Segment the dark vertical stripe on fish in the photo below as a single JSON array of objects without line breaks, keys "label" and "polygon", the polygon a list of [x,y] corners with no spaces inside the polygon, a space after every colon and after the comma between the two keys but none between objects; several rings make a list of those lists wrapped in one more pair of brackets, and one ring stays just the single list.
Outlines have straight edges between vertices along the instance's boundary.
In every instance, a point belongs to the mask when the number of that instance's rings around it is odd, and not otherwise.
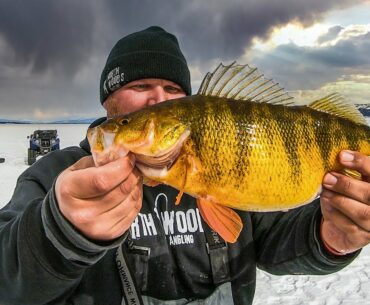
[{"label": "dark vertical stripe on fish", "polygon": [[352,128],[354,127],[352,123],[346,120],[340,118],[339,120],[340,128],[347,143],[349,144],[348,149],[356,151],[360,150],[360,144],[359,140],[361,136],[361,134],[360,136],[361,131],[355,127],[355,129]]},{"label": "dark vertical stripe on fish", "polygon": [[302,171],[300,158],[298,150],[299,148],[299,135],[297,131],[299,131],[299,126],[296,128],[297,125],[302,124],[299,120],[305,119],[296,107],[287,108],[283,106],[274,106],[268,105],[268,109],[270,113],[271,117],[276,123],[280,137],[282,138],[284,149],[290,166],[291,174],[291,178],[293,182],[297,185],[301,183],[302,177]]},{"label": "dark vertical stripe on fish", "polygon": [[197,126],[196,131],[196,137],[195,141],[198,147],[199,156],[203,165],[206,170],[204,173],[205,180],[212,181],[219,181],[222,174],[222,168],[220,165],[220,158],[224,155],[219,153],[220,147],[220,143],[225,126],[223,125],[228,121],[223,118],[223,109],[219,99],[211,99],[208,97],[203,97],[203,100],[199,103],[196,108],[191,110],[192,113],[196,112],[195,121],[192,123]]},{"label": "dark vertical stripe on fish", "polygon": [[321,157],[325,170],[329,170],[330,166],[329,159],[330,154],[333,149],[335,144],[340,140],[340,131],[338,134],[337,130],[336,122],[328,114],[315,111],[310,111],[312,116],[314,117],[314,133],[316,141],[316,145],[318,146]]}]

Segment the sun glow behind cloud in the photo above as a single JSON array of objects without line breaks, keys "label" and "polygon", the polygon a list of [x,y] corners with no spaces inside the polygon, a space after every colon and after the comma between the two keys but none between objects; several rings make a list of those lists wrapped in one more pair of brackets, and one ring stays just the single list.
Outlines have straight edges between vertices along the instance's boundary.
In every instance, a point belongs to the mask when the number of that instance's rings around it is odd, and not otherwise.
[{"label": "sun glow behind cloud", "polygon": [[283,27],[274,29],[269,40],[265,41],[258,39],[254,39],[254,44],[253,49],[258,50],[264,51],[268,51],[273,49],[280,45],[292,43],[298,46],[313,46],[317,45],[317,40],[321,35],[325,34],[330,26],[326,25],[318,24],[312,26],[308,28],[303,28],[303,26],[298,24],[294,24],[290,23]]},{"label": "sun glow behind cloud", "polygon": [[362,25],[353,24],[341,29],[335,38],[320,43],[320,38],[328,33],[330,29],[336,26],[340,27],[339,25],[327,24],[316,24],[310,27],[306,28],[299,24],[290,23],[283,27],[274,29],[269,40],[265,41],[255,38],[253,48],[251,49],[263,51],[268,51],[272,50],[278,46],[291,43],[300,47],[323,47],[329,45],[333,46],[340,41],[355,37],[364,35],[370,31],[370,24],[360,24]]}]

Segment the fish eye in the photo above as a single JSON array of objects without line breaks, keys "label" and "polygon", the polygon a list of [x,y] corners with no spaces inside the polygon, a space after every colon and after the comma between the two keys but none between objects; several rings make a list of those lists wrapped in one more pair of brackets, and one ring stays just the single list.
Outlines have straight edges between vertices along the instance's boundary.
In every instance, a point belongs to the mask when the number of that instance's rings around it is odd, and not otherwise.
[{"label": "fish eye", "polygon": [[120,125],[127,125],[129,123],[129,119],[127,118],[123,118],[122,120],[121,118]]}]

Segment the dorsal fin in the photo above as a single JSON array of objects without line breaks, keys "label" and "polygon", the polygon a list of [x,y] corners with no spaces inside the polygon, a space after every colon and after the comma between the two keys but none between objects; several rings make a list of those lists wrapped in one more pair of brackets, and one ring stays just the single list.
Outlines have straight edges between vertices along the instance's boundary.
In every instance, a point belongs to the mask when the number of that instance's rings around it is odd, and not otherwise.
[{"label": "dorsal fin", "polygon": [[278,104],[287,105],[292,104],[291,100],[293,99],[284,89],[270,79],[266,79],[256,68],[252,68],[248,65],[239,65],[234,61],[231,65],[226,66],[221,63],[219,65],[212,73],[208,72],[203,80],[197,94],[204,95],[222,97],[238,100],[245,100],[257,102],[263,102],[273,104]]},{"label": "dorsal fin", "polygon": [[338,93],[333,93],[328,95],[309,104],[308,107],[320,111],[335,115],[352,121],[356,123],[361,124],[367,125],[367,122],[365,118],[356,107],[355,105],[348,102]]}]

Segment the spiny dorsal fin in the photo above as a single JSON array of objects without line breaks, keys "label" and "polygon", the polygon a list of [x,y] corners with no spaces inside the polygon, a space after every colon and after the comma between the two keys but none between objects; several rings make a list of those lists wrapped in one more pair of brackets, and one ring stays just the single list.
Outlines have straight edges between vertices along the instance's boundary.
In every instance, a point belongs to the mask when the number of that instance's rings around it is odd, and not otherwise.
[{"label": "spiny dorsal fin", "polygon": [[326,96],[309,104],[308,107],[320,111],[335,115],[344,118],[348,119],[356,123],[361,124],[367,125],[367,121],[354,104],[347,102],[340,94],[336,93],[331,94]]},{"label": "spiny dorsal fin", "polygon": [[222,63],[212,72],[208,72],[203,80],[197,94],[204,95],[222,97],[238,100],[245,100],[257,102],[263,102],[273,104],[278,104],[287,105],[291,104],[292,97],[285,92],[284,89],[270,79],[266,79],[256,68],[252,68],[248,65],[239,65],[235,62],[225,67]]}]

